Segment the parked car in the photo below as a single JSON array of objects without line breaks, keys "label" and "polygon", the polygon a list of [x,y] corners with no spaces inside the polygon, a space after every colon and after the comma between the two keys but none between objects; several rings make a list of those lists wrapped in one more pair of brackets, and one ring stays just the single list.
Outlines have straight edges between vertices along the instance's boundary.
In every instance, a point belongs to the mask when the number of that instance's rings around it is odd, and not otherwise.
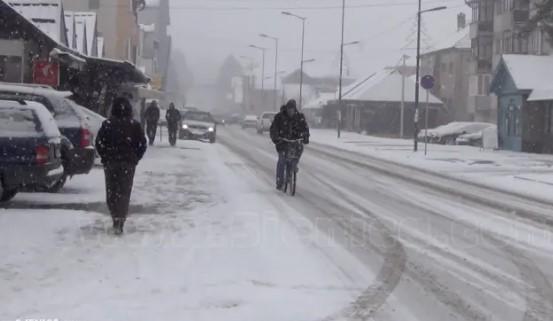
[{"label": "parked car", "polygon": [[456,142],[457,145],[467,145],[472,146],[483,147],[483,143],[484,133],[487,130],[492,130],[496,137],[497,135],[497,126],[490,126],[483,130],[473,133],[464,134],[457,137]]},{"label": "parked car", "polygon": [[[496,125],[490,123],[476,122],[453,122],[448,124],[440,126],[436,128],[428,130],[428,141],[431,143],[452,145],[456,145],[456,140],[459,136],[467,134],[472,134],[480,132],[485,129]],[[425,130],[421,130],[418,136],[419,141],[425,141]]]},{"label": "parked car", "polygon": [[64,173],[61,146],[62,136],[53,117],[44,105],[36,102],[20,100],[10,100],[0,99],[0,202],[6,202],[10,200],[20,191],[37,191],[50,188],[59,182]]},{"label": "parked car", "polygon": [[263,134],[263,132],[269,131],[273,121],[277,113],[275,112],[265,112],[258,118],[257,125],[257,131],[259,134]]},{"label": "parked car", "polygon": [[212,116],[209,112],[195,111],[187,111],[183,116],[181,128],[179,134],[179,139],[207,140],[211,143],[216,143],[216,138],[217,126],[216,122]]},{"label": "parked car", "polygon": [[66,144],[62,145],[65,166],[64,167],[64,174],[58,183],[51,188],[48,192],[56,192],[62,189],[68,177],[75,175],[88,174],[94,165],[95,154],[94,145],[94,138],[85,115],[77,110],[76,104],[67,98],[73,94],[69,92],[62,92],[51,89],[39,87],[21,86],[0,84],[0,98],[12,98],[38,102],[44,105],[52,114],[62,135],[68,139],[73,148],[69,149],[70,146]]},{"label": "parked car", "polygon": [[242,129],[253,128],[257,128],[258,117],[255,115],[246,115],[242,121],[241,124]]}]

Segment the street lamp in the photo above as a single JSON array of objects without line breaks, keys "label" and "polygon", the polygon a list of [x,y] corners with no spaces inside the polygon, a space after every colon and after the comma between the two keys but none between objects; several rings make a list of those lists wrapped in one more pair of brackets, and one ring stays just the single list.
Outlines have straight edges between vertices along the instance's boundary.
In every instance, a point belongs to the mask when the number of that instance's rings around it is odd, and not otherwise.
[{"label": "street lamp", "polygon": [[421,31],[421,17],[423,13],[438,11],[447,9],[446,5],[424,10],[421,10],[422,8],[421,0],[418,1],[417,24],[417,43],[416,66],[416,75],[415,98],[415,105],[414,128],[414,151],[417,152],[418,150],[418,143],[419,119],[419,97],[420,75],[420,53]]},{"label": "street lamp", "polygon": [[301,111],[303,99],[303,75],[304,55],[305,33],[305,23],[307,19],[308,18],[304,17],[294,14],[293,13],[284,11],[282,14],[300,19],[302,22],[302,33],[301,54],[300,75],[300,88],[299,107]]},{"label": "street lamp", "polygon": [[274,107],[277,111],[278,110],[278,106],[277,89],[278,91],[277,84],[278,63],[279,47],[279,38],[270,36],[266,34],[260,34],[259,36],[264,38],[271,39],[275,41],[275,55],[274,76],[274,94],[273,92],[274,100]]},{"label": "street lamp", "polygon": [[265,66],[265,56],[266,48],[260,47],[255,45],[251,45],[248,47],[260,50],[262,53],[262,62],[261,79],[262,83],[261,84],[262,89],[264,90],[264,84]]},{"label": "street lamp", "polygon": [[355,41],[344,43],[345,25],[345,18],[346,0],[342,0],[342,15],[341,34],[340,57],[340,65],[339,88],[338,106],[337,125],[337,137],[340,138],[341,136],[342,111],[343,77],[343,65],[344,51],[344,47],[361,43],[359,41]]}]

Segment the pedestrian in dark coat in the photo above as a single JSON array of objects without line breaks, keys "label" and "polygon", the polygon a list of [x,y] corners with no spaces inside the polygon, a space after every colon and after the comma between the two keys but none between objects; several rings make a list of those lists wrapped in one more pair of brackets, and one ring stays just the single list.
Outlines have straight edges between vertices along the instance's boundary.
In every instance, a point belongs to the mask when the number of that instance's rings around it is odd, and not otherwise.
[{"label": "pedestrian in dark coat", "polygon": [[166,114],[166,118],[167,122],[169,137],[169,141],[173,147],[176,143],[179,126],[182,119],[181,113],[176,109],[174,104],[172,103],[171,103],[168,110]]},{"label": "pedestrian in dark coat", "polygon": [[128,214],[130,200],[136,166],[143,156],[146,150],[147,146],[144,132],[140,124],[133,119],[133,111],[130,102],[124,98],[117,98],[113,104],[111,117],[103,123],[96,139],[96,148],[104,166],[106,185],[106,194],[107,204],[112,217],[114,230],[116,234],[121,234]]},{"label": "pedestrian in dark coat", "polygon": [[160,108],[155,100],[150,103],[150,104],[146,110],[145,113],[146,126],[146,130],[150,145],[153,145],[156,137],[158,124],[160,119]]},{"label": "pedestrian in dark coat", "polygon": [[310,138],[309,128],[304,115],[298,111],[295,100],[290,100],[286,105],[282,106],[280,112],[275,117],[270,129],[270,135],[278,153],[278,160],[276,172],[276,181],[277,189],[281,189],[284,179],[285,164],[287,148],[289,143],[282,140],[283,139],[293,140],[302,139],[304,144],[309,144],[309,136]]}]

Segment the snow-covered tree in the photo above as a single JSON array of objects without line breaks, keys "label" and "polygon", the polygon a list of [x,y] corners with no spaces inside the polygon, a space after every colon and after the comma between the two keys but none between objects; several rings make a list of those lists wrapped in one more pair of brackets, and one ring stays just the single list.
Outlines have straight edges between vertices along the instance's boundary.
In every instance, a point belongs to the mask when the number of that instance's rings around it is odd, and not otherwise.
[{"label": "snow-covered tree", "polygon": [[542,28],[546,33],[549,42],[553,44],[553,0],[543,0],[542,2],[536,3],[536,7],[537,11],[535,15],[530,19],[527,28],[529,31],[534,29],[538,27]]}]

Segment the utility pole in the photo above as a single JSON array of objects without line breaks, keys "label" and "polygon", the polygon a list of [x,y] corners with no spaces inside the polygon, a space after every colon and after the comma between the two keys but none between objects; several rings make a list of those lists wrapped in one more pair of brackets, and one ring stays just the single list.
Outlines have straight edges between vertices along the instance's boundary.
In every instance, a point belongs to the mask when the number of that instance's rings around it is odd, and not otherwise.
[{"label": "utility pole", "polygon": [[337,137],[339,140],[341,136],[342,116],[342,93],[343,71],[343,67],[344,45],[345,19],[345,9],[346,1],[342,0],[342,25],[341,34],[340,57],[340,64],[339,87],[338,107],[337,122]]},{"label": "utility pole", "polygon": [[406,59],[409,58],[406,54],[401,57],[403,62],[401,71],[402,79],[402,90],[401,99],[400,120],[400,138],[404,138],[404,126],[405,104],[405,88],[406,74],[405,76],[406,70]]},{"label": "utility pole", "polygon": [[299,109],[302,110],[303,104],[303,80],[304,60],[304,54],[305,34],[305,23],[306,19],[302,19],[302,44],[301,55],[300,76],[300,90],[299,105]]},{"label": "utility pole", "polygon": [[419,89],[420,83],[419,85],[420,79],[420,51],[421,29],[422,1],[418,0],[417,23],[417,40],[416,63],[416,73],[415,104],[414,127],[414,151],[417,152],[418,150],[418,142],[419,120]]}]

